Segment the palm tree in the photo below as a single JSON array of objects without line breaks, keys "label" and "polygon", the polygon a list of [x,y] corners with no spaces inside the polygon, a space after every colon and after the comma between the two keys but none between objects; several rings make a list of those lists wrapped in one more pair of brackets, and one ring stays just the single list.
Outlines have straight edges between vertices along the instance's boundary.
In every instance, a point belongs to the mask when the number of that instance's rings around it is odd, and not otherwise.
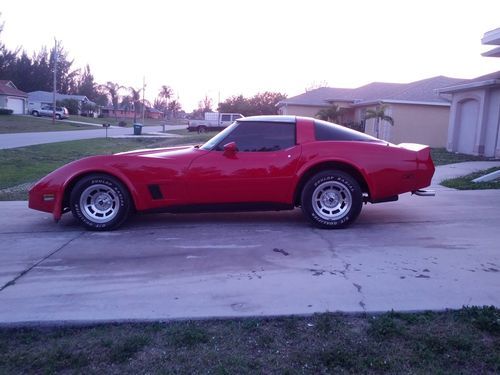
[{"label": "palm tree", "polygon": [[327,121],[332,122],[340,122],[341,118],[344,113],[344,109],[333,103],[330,107],[322,109],[316,114],[316,118]]},{"label": "palm tree", "polygon": [[158,96],[165,101],[165,114],[168,118],[168,103],[169,99],[173,96],[173,90],[170,86],[164,85],[163,85]]},{"label": "palm tree", "polygon": [[131,100],[133,104],[134,110],[134,123],[136,123],[138,110],[140,109],[142,103],[141,102],[141,93],[142,89],[136,89],[132,87],[129,87],[130,94]]},{"label": "palm tree", "polygon": [[168,110],[171,112],[174,119],[177,117],[178,111],[179,113],[182,109],[182,107],[178,100],[175,100],[175,99],[171,101],[168,106]]},{"label": "palm tree", "polygon": [[394,125],[394,121],[392,117],[388,115],[385,114],[385,110],[387,109],[387,105],[379,105],[374,109],[367,109],[364,118],[366,120],[371,119],[375,119],[375,129],[376,137],[379,138],[380,126],[379,126],[381,121],[385,121],[387,122],[392,126]]},{"label": "palm tree", "polygon": [[109,81],[104,85],[100,85],[99,87],[105,91],[111,101],[114,110],[115,116],[115,120],[117,119],[117,115],[119,96],[119,91],[124,88],[124,87],[116,83]]}]

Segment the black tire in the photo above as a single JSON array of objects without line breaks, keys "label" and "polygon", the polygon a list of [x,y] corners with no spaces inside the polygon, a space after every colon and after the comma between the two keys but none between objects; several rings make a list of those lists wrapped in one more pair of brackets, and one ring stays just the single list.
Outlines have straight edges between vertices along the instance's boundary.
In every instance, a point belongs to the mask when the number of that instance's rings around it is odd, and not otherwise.
[{"label": "black tire", "polygon": [[39,117],[39,112],[35,110],[33,112],[32,110],[32,115],[36,117]]},{"label": "black tire", "polygon": [[199,134],[200,133],[204,133],[207,132],[207,127],[205,126],[198,126],[197,130]]},{"label": "black tire", "polygon": [[361,211],[363,201],[362,196],[362,192],[359,183],[350,175],[344,172],[332,170],[328,170],[319,173],[310,178],[305,185],[302,191],[301,200],[301,206],[304,214],[315,226],[325,229],[337,229],[346,227],[355,221]]},{"label": "black tire", "polygon": [[71,192],[70,199],[70,205],[73,216],[87,229],[95,231],[104,231],[118,228],[128,217],[132,207],[130,195],[126,187],[119,181],[115,178],[105,174],[93,174],[84,177],[77,182]]},{"label": "black tire", "polygon": [[57,114],[56,113],[55,117],[58,121],[59,120],[61,119],[61,115]]}]

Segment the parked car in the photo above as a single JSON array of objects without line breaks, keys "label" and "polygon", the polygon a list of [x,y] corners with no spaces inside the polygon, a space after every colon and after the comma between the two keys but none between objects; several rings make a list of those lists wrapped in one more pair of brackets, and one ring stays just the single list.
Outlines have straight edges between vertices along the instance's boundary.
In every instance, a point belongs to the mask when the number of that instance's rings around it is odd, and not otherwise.
[{"label": "parked car", "polygon": [[308,219],[319,228],[343,228],[355,221],[364,202],[377,203],[397,200],[399,194],[410,192],[426,196],[431,192],[420,190],[430,184],[435,169],[428,146],[413,144],[395,145],[344,127],[316,119],[291,116],[259,116],[240,119],[201,146],[187,146],[125,152],[112,155],[88,157],[63,166],[43,178],[29,191],[29,208],[51,213],[56,221],[69,210],[81,224],[90,230],[105,230],[118,228],[132,212],[160,211],[173,212],[185,212],[213,210],[289,210],[300,206]]},{"label": "parked car", "polygon": [[188,131],[196,131],[199,133],[203,133],[209,131],[214,131],[221,130],[232,124],[235,121],[244,116],[238,113],[227,113],[209,112],[204,113],[204,120],[190,120],[188,124]]},{"label": "parked car", "polygon": [[[53,117],[54,113],[53,108],[53,106],[49,105],[43,105],[39,107],[41,108],[31,109],[31,114],[38,117],[42,116],[47,117]],[[68,110],[64,107],[56,107],[55,116],[55,118],[59,120],[61,119],[65,119],[69,118]]]}]

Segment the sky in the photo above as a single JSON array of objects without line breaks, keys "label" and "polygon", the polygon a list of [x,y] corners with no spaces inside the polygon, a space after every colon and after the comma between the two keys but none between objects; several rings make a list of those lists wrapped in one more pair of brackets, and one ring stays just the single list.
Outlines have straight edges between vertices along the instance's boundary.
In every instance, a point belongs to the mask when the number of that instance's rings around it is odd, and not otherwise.
[{"label": "sky", "polygon": [[82,68],[88,63],[97,83],[112,81],[125,86],[142,87],[143,76],[146,82],[145,97],[153,102],[163,84],[171,86],[186,112],[195,109],[205,95],[213,99],[214,104],[234,95],[252,96],[259,92],[274,91],[294,96],[315,85],[327,85],[331,87],[356,87],[372,82],[408,82],[440,75],[458,78],[472,78],[500,70],[500,59],[482,57],[481,53],[493,47],[480,45],[485,32],[500,27],[500,1],[496,0],[342,0],[170,0],[114,1],[34,0],[4,1],[0,8],[4,29],[0,38],[11,49],[20,47],[30,54],[45,46],[52,47],[56,37],[74,61],[74,67]]}]

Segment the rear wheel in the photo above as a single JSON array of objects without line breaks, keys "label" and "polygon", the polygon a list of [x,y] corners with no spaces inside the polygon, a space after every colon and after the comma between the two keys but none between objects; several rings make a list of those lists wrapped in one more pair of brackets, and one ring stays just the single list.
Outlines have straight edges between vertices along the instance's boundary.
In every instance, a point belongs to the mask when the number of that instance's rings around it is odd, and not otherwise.
[{"label": "rear wheel", "polygon": [[328,229],[344,228],[350,224],[356,219],[360,212],[362,207],[362,192],[358,182],[351,176],[345,172],[331,170],[321,172],[315,175],[306,183],[302,192],[301,201],[302,210],[307,218],[317,227]]},{"label": "rear wheel", "polygon": [[200,133],[205,133],[207,131],[207,127],[205,126],[198,126],[197,130],[199,134]]},{"label": "rear wheel", "polygon": [[32,115],[36,117],[38,117],[39,116],[39,112],[35,110],[33,112],[32,110]]},{"label": "rear wheel", "polygon": [[93,174],[82,178],[75,186],[71,193],[70,200],[71,210],[73,215],[82,225],[88,229],[98,231],[111,230],[120,226],[127,218],[131,209],[131,200],[127,189],[120,181],[108,175],[102,174]]},{"label": "rear wheel", "polygon": [[61,119],[61,115],[57,114],[55,116],[56,119],[60,120]]}]

